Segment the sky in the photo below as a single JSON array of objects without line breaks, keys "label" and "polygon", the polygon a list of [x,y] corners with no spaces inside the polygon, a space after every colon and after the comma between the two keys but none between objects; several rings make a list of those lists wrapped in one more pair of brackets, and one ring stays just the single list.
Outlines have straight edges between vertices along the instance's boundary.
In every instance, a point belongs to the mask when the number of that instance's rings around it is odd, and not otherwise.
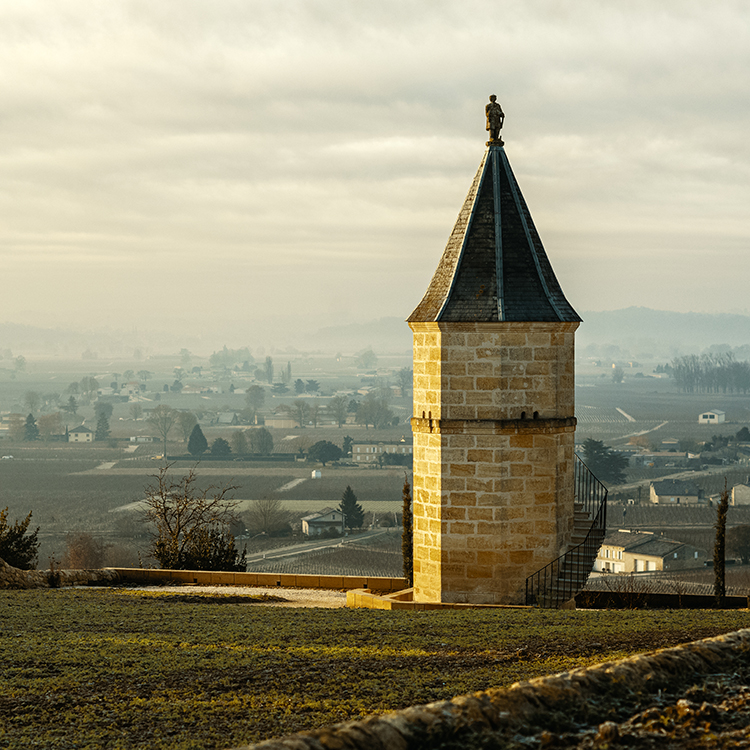
[{"label": "sky", "polygon": [[46,326],[149,328],[223,336],[227,343],[248,343],[260,329],[304,328],[408,316],[426,289],[486,146],[484,105],[494,92],[505,110],[504,146],[554,268],[570,302],[579,312],[641,306],[674,311],[750,312],[750,6],[745,2],[541,0],[376,0],[370,4],[348,0],[7,0],[0,5],[0,254],[3,272],[0,320]]}]

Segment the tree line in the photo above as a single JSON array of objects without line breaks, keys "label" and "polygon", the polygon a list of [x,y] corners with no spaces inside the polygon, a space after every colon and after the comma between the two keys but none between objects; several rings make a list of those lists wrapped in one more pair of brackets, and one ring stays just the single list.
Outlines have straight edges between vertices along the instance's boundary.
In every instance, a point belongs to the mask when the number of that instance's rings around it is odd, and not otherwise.
[{"label": "tree line", "polygon": [[750,389],[750,362],[736,360],[732,352],[697,355],[687,355],[674,359],[671,365],[672,375],[679,388],[687,393],[740,393],[747,394]]}]

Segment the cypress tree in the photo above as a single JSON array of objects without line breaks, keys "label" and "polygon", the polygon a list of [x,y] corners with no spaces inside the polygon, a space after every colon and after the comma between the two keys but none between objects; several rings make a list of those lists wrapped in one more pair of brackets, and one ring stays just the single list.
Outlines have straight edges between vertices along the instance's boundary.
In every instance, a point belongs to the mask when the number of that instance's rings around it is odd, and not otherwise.
[{"label": "cypress tree", "polygon": [[403,504],[402,509],[402,543],[403,571],[407,584],[407,588],[413,587],[413,516],[411,490],[406,472],[402,493]]},{"label": "cypress tree", "polygon": [[208,448],[208,443],[198,423],[196,424],[193,429],[189,437],[188,444],[188,452],[194,456],[199,456],[205,452]]},{"label": "cypress tree", "polygon": [[95,433],[95,441],[102,441],[108,438],[110,433],[110,427],[108,418],[104,412],[100,412],[98,418]]},{"label": "cypress tree", "polygon": [[30,412],[26,419],[24,427],[24,441],[34,441],[39,439],[39,429],[36,423],[36,420]]},{"label": "cypress tree", "polygon": [[346,527],[350,529],[361,528],[364,518],[364,511],[351,487],[348,484],[342,496],[342,498],[338,509],[343,513]]},{"label": "cypress tree", "polygon": [[724,598],[726,593],[725,576],[726,523],[729,500],[729,493],[727,489],[727,484],[725,479],[725,485],[720,497],[719,503],[717,507],[716,535],[713,556],[715,579],[714,591],[715,595],[717,608],[722,608],[724,603]]}]

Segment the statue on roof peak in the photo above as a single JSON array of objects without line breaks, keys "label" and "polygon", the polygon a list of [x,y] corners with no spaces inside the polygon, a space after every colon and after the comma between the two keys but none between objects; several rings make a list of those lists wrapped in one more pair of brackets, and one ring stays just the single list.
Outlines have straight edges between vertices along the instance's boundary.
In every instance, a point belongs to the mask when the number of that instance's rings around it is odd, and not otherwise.
[{"label": "statue on roof peak", "polygon": [[500,104],[496,102],[497,97],[494,94],[489,97],[490,101],[485,108],[487,124],[486,125],[486,130],[489,131],[489,139],[488,146],[492,143],[498,143],[503,146],[503,142],[500,136],[500,131],[504,122],[504,114]]}]

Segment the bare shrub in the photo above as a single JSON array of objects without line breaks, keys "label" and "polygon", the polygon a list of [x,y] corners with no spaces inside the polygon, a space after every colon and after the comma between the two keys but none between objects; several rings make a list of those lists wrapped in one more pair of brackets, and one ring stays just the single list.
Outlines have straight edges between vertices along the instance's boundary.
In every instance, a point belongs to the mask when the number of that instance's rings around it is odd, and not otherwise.
[{"label": "bare shrub", "polygon": [[111,544],[106,546],[104,558],[104,567],[127,568],[139,567],[139,557],[138,550],[128,545],[127,544]]},{"label": "bare shrub", "polygon": [[262,533],[273,535],[289,528],[289,514],[284,508],[280,499],[271,497],[266,497],[253,500],[249,509],[244,516],[247,527],[252,534]]},{"label": "bare shrub", "polygon": [[63,567],[69,569],[100,569],[103,565],[105,554],[105,545],[87,532],[71,532],[66,535],[66,547],[62,562]]}]

